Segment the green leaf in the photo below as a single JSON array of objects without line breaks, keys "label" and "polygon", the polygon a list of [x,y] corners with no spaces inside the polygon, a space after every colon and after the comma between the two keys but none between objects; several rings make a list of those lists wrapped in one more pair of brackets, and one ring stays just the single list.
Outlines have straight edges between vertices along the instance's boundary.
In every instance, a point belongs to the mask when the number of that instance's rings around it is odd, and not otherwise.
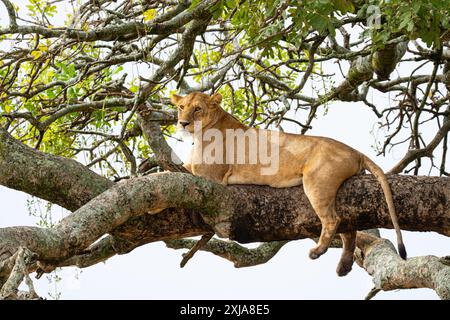
[{"label": "green leaf", "polygon": [[220,1],[212,7],[210,11],[211,11],[213,18],[213,19],[217,19],[221,17],[224,7],[224,0]]},{"label": "green leaf", "polygon": [[75,89],[72,87],[69,88],[67,93],[69,98],[71,99],[75,99],[77,98],[77,94]]},{"label": "green leaf", "polygon": [[193,9],[194,8],[200,3],[201,3],[202,0],[192,0],[191,4],[189,8],[189,9]]},{"label": "green leaf", "polygon": [[348,13],[346,12],[354,13],[355,9],[353,4],[351,1],[345,0],[334,0],[334,4],[336,9],[337,9],[343,14]]},{"label": "green leaf", "polygon": [[319,32],[323,32],[328,25],[328,19],[320,15],[313,13],[310,19],[310,23],[312,27],[313,28]]},{"label": "green leaf", "polygon": [[47,89],[46,92],[47,97],[50,99],[52,99],[56,97],[56,96],[53,90],[51,89]]},{"label": "green leaf", "polygon": [[123,70],[123,66],[120,66],[116,68],[113,72],[114,76],[115,75],[119,73]]}]

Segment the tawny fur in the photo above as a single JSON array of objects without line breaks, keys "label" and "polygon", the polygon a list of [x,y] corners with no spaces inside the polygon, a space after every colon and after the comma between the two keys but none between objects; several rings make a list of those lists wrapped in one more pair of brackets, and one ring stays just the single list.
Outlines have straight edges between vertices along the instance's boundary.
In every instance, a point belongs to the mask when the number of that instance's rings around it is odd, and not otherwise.
[{"label": "tawny fur", "polygon": [[[311,249],[309,254],[310,258],[315,259],[325,253],[334,237],[339,224],[340,219],[335,210],[335,200],[337,191],[345,180],[365,169],[371,172],[379,181],[385,195],[393,225],[396,231],[400,255],[406,259],[406,255],[389,185],[383,171],[373,162],[361,153],[342,143],[329,138],[292,134],[279,132],[279,170],[275,174],[267,175],[261,175],[262,164],[204,164],[192,161],[185,164],[186,168],[195,175],[201,176],[219,183],[228,184],[249,184],[266,185],[277,188],[291,187],[302,184],[305,192],[313,208],[321,220],[322,228],[317,246]],[[172,96],[172,101],[178,108],[179,128],[184,129],[190,133],[194,133],[194,121],[202,121],[203,131],[212,128],[220,130],[224,138],[222,143],[226,143],[226,129],[233,129],[254,130],[257,135],[263,133],[270,135],[272,131],[252,128],[247,127],[220,107],[222,98],[220,94],[209,95],[196,92],[183,97],[176,95]],[[343,242],[343,252],[337,268],[337,275],[344,276],[352,269],[356,235],[356,231],[340,234]],[[210,142],[205,142],[201,139],[195,139],[191,153],[191,159],[203,159],[201,153]],[[226,148],[222,157],[226,158]],[[248,154],[248,147],[244,150]]]}]

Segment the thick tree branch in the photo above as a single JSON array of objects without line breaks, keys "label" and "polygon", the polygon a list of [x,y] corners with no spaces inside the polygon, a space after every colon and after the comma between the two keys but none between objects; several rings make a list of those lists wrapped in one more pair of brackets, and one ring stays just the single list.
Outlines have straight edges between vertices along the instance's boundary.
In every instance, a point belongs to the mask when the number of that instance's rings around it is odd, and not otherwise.
[{"label": "thick tree branch", "polygon": [[52,202],[72,211],[77,209],[93,198],[113,185],[113,182],[91,171],[84,166],[74,160],[48,154],[35,150],[23,144],[12,137],[7,131],[0,127],[0,184],[7,187],[28,193],[29,194]]},{"label": "thick tree branch", "polygon": [[7,10],[9,18],[9,28],[14,32],[16,31],[18,27],[16,19],[16,13],[13,4],[8,0],[1,0],[5,6]]},{"label": "thick tree branch", "polygon": [[445,258],[439,258],[431,255],[419,257],[412,257],[405,261],[400,258],[397,253],[394,246],[387,240],[378,238],[368,234],[358,232],[357,244],[364,254],[363,267],[373,278],[375,289],[386,291],[400,289],[423,288],[429,288],[434,290],[441,299],[450,300],[450,262]]},{"label": "thick tree branch", "polygon": [[[271,259],[288,241],[273,241],[264,243],[254,249],[250,249],[240,245],[238,243],[231,241],[225,241],[217,239],[212,239],[199,250],[213,253],[213,254],[233,262],[236,268],[255,266],[256,265],[265,263]],[[174,249],[191,249],[196,244],[197,240],[187,239],[177,239],[165,241],[167,247]]]},{"label": "thick tree branch", "polygon": [[219,0],[206,0],[200,2],[193,10],[185,10],[166,21],[160,22],[156,21],[152,21],[145,23],[135,21],[118,24],[86,31],[78,29],[66,28],[51,28],[33,25],[27,26],[17,26],[14,28],[9,27],[5,28],[0,28],[0,35],[7,34],[18,34],[23,35],[34,34],[38,34],[47,38],[55,38],[64,37],[70,39],[74,39],[78,41],[101,41],[130,40],[144,34],[150,35],[153,34],[171,34],[175,32],[180,28],[192,20],[200,18],[209,13],[209,11]]},{"label": "thick tree branch", "polygon": [[[147,213],[158,213],[167,208],[176,207],[183,207],[201,210],[211,225],[215,225],[218,217],[217,211],[225,218],[231,207],[227,201],[224,187],[187,174],[156,174],[122,181],[95,198],[64,219],[53,229],[46,229],[35,227],[13,227],[0,229],[0,255],[17,251],[19,244],[38,254],[39,258],[43,260],[62,260],[82,251],[103,235],[110,232],[131,218],[140,216]],[[185,195],[181,197],[178,193],[180,187]],[[219,195],[224,193],[224,197]]]},{"label": "thick tree branch", "polygon": [[[55,230],[29,227],[0,228],[0,238],[4,248],[13,253],[21,245],[37,253],[42,260],[64,259],[85,249],[101,236],[111,231],[133,217],[153,217],[144,213],[160,213],[154,216],[157,220],[165,208],[189,208],[200,212],[204,220],[220,236],[243,242],[250,242],[299,239],[318,236],[320,229],[320,222],[310,206],[306,197],[300,188],[275,189],[259,186],[233,186],[225,187],[188,174],[174,173],[152,175],[128,180],[119,183],[91,201],[71,215],[62,220]],[[435,231],[445,235],[450,235],[450,211],[448,207],[450,179],[446,178],[416,177],[390,177],[400,224],[404,230]],[[339,192],[337,202],[337,210],[343,219],[338,232],[379,227],[391,228],[391,223],[382,192],[375,180],[368,176],[358,176],[346,182]],[[127,239],[131,242],[147,243],[153,241],[161,240],[161,232],[154,230],[156,224],[149,218],[146,232],[138,231],[134,240],[128,229]],[[115,234],[120,237],[120,230],[116,230]],[[423,190],[419,195],[413,190]]]}]

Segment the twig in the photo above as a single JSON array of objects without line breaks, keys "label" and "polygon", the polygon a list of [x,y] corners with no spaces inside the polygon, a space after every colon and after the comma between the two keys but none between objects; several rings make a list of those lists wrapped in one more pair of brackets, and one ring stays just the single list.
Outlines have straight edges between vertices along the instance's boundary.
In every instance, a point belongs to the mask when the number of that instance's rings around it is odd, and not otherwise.
[{"label": "twig", "polygon": [[366,296],[365,299],[366,300],[370,300],[377,294],[382,290],[375,287],[373,287]]},{"label": "twig", "polygon": [[183,268],[189,260],[193,257],[195,253],[205,245],[207,244],[209,240],[213,237],[214,233],[208,233],[203,235],[202,235],[201,239],[195,243],[195,244],[187,253],[183,255],[183,258],[180,264],[180,267]]}]

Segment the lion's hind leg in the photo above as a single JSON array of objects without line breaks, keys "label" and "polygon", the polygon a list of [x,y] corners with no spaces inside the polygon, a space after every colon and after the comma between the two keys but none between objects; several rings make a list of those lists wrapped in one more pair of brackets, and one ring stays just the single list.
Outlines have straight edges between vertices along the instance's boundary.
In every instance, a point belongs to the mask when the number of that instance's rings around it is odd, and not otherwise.
[{"label": "lion's hind leg", "polygon": [[338,276],[345,276],[351,271],[353,263],[353,257],[356,245],[356,231],[349,232],[340,234],[343,244],[343,249],[341,257],[336,270]]},{"label": "lion's hind leg", "polygon": [[336,233],[336,231],[339,225],[340,219],[335,213],[334,208],[323,206],[317,206],[314,208],[320,219],[322,225],[320,237],[317,246],[311,249],[308,256],[312,259],[317,259],[328,250],[328,248]]},{"label": "lion's hind leg", "polygon": [[320,237],[317,246],[311,249],[309,255],[311,259],[316,259],[326,252],[335,235],[340,222],[340,217],[336,214],[335,205],[335,200],[337,191],[343,180],[335,175],[333,176],[332,168],[325,166],[318,166],[316,170],[311,170],[311,169],[304,173],[303,180],[303,185],[305,193],[309,200],[313,208],[320,220],[322,225]]}]

